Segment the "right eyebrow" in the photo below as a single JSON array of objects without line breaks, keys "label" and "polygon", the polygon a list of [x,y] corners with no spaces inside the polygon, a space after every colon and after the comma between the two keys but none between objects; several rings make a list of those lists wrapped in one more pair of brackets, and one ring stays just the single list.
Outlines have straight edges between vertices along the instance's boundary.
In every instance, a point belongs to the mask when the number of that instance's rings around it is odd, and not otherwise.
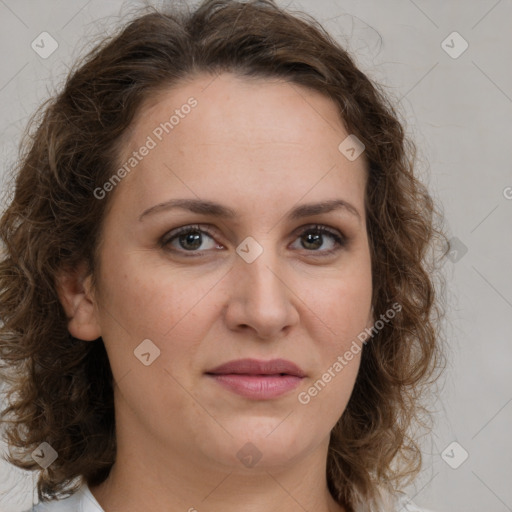
[{"label": "right eyebrow", "polygon": [[151,207],[144,211],[139,217],[140,222],[145,216],[177,208],[184,209],[196,213],[222,218],[234,218],[236,215],[236,211],[228,207],[210,201],[191,199],[172,199]]}]

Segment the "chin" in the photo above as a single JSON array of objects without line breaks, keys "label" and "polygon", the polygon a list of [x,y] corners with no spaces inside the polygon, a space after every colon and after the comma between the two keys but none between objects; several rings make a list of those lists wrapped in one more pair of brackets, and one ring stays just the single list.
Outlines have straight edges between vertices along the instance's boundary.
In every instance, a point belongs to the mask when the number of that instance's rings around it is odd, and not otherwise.
[{"label": "chin", "polygon": [[206,455],[216,463],[225,466],[227,470],[255,471],[288,466],[295,460],[305,456],[321,443],[322,435],[317,438],[305,436],[304,429],[299,430],[291,424],[286,424],[288,420],[284,414],[282,419],[270,418],[255,418],[253,422],[247,418],[242,419],[235,425],[224,425],[232,437],[224,432],[221,439],[214,441],[211,437],[208,443],[202,447]]}]

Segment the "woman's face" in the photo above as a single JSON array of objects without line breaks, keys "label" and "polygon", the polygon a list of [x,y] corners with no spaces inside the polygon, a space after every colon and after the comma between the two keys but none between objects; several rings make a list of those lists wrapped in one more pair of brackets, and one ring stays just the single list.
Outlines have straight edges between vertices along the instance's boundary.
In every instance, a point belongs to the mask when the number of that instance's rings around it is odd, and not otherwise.
[{"label": "woman's face", "polygon": [[[224,73],[216,78],[202,75],[157,97],[137,118],[126,142],[119,167],[126,165],[115,188],[110,209],[103,226],[95,315],[107,350],[116,383],[115,394],[118,434],[144,448],[144,453],[218,468],[271,467],[326,451],[330,431],[344,411],[354,385],[361,357],[352,343],[371,322],[372,287],[370,253],[365,224],[364,198],[366,171],[363,156],[351,161],[337,148],[347,136],[333,103],[322,95],[282,81],[248,80]],[[222,364],[243,359],[259,360],[260,365],[240,365],[212,374]],[[288,361],[298,367],[302,375],[286,366],[264,363],[277,359]],[[330,202],[337,202],[334,208],[323,207]],[[188,232],[176,234],[187,226]]]}]

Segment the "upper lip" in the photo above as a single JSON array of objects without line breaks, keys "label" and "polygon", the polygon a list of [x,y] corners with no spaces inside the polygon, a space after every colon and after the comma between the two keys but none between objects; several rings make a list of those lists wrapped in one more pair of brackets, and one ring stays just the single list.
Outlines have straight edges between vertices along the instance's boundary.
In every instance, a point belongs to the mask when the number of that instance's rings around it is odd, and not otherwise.
[{"label": "upper lip", "polygon": [[206,372],[208,374],[234,374],[257,375],[267,375],[286,374],[301,377],[305,376],[303,370],[293,362],[283,359],[275,359],[266,361],[253,359],[238,359],[222,364]]}]

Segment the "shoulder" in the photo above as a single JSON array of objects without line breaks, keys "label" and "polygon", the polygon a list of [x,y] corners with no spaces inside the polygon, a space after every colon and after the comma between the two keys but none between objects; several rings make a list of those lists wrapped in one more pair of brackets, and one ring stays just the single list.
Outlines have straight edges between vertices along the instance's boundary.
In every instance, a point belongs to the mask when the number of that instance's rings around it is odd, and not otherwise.
[{"label": "shoulder", "polygon": [[86,485],[84,483],[76,493],[64,499],[40,502],[32,507],[33,508],[25,512],[104,512]]},{"label": "shoulder", "polygon": [[434,512],[434,511],[417,506],[410,498],[405,495],[401,495],[397,500],[394,512]]},{"label": "shoulder", "polygon": [[[407,494],[402,491],[394,490],[396,491],[391,491],[383,487],[379,487],[379,492],[377,502],[375,504],[375,508],[371,507],[371,512],[434,512],[432,510],[420,507],[414,503],[414,502]],[[360,511],[358,510],[355,512],[367,512],[367,508],[363,505]]]}]

